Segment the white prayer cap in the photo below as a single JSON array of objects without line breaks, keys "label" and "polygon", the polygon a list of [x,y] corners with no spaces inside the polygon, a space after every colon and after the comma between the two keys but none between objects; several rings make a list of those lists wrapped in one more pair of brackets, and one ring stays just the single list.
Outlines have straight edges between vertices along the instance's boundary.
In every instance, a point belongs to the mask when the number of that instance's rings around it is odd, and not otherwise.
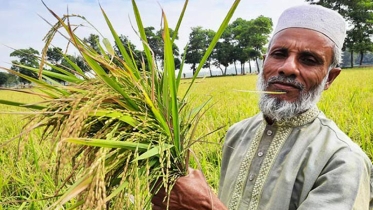
[{"label": "white prayer cap", "polygon": [[326,36],[335,43],[337,47],[341,49],[343,45],[344,40],[346,36],[346,24],[344,18],[337,12],[327,8],[317,5],[302,5],[289,8],[282,13],[279,19],[276,27],[274,31],[273,36],[279,32],[285,29],[290,28],[304,28],[314,30],[320,32]]}]

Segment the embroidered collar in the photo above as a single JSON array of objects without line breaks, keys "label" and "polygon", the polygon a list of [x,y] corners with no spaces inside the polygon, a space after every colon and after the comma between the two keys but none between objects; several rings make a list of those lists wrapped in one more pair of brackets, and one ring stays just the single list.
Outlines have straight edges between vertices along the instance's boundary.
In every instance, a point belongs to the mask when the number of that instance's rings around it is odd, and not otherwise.
[{"label": "embroidered collar", "polygon": [[316,105],[305,112],[301,114],[291,118],[278,121],[274,122],[274,125],[280,127],[286,126],[287,127],[296,127],[304,125],[314,120],[320,112]]}]

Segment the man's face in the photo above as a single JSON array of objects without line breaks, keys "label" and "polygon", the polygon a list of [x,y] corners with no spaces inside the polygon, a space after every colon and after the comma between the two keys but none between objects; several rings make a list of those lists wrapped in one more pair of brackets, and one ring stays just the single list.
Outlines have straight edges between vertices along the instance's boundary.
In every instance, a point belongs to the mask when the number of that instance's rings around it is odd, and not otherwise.
[{"label": "man's face", "polygon": [[[296,28],[290,28],[282,31],[275,35],[264,61],[263,71],[259,77],[258,86],[260,90],[282,92],[286,94],[266,94],[262,95],[260,103],[261,109],[263,113],[276,120],[291,117],[304,111],[316,104],[328,80],[327,76],[328,70],[333,58],[333,42],[320,33],[312,30]],[[265,112],[282,112],[284,113],[273,117],[270,113]],[[338,74],[332,76],[333,80]]]}]

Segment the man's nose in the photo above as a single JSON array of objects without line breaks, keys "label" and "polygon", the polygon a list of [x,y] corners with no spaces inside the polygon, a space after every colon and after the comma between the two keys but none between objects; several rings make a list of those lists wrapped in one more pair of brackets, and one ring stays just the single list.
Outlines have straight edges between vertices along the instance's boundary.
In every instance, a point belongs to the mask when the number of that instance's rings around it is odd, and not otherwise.
[{"label": "man's nose", "polygon": [[289,77],[296,78],[299,74],[298,64],[295,56],[289,56],[283,63],[278,70],[279,74],[283,76]]}]

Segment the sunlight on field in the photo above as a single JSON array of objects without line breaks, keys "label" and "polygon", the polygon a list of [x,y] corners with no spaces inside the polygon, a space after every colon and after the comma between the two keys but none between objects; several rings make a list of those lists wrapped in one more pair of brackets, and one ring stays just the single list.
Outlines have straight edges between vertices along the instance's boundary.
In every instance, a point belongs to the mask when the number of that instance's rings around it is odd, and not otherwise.
[{"label": "sunlight on field", "polygon": [[[201,143],[195,144],[192,163],[193,167],[201,168],[211,185],[216,191],[218,182],[221,156],[221,149],[225,133],[228,127],[239,121],[258,113],[258,93],[242,92],[235,90],[255,90],[257,75],[247,75],[245,76],[235,76],[198,79],[188,99],[189,103],[194,106],[199,106],[209,99],[208,109],[197,130],[197,137],[212,132],[212,134],[201,139]],[[9,143],[8,140],[20,133],[26,121],[24,121],[25,115],[0,114],[0,145],[4,145],[0,149],[0,163],[2,167],[0,178],[0,209],[11,209],[21,206],[24,199],[37,199],[32,203],[36,209],[42,208],[48,201],[39,201],[40,198],[53,196],[56,189],[53,182],[51,170],[53,163],[49,161],[52,149],[45,143],[38,142],[39,133],[28,137],[29,141],[18,141],[19,137]],[[371,143],[373,139],[373,69],[360,69],[358,70],[343,70],[330,89],[324,92],[319,107],[329,118],[333,119],[340,128],[366,151],[370,158],[373,158],[373,147]],[[0,91],[0,99],[33,103],[42,100],[39,98],[29,98],[25,94],[6,91]],[[20,111],[24,113],[28,109],[15,109],[11,107],[0,105],[0,112]],[[182,80],[181,88],[183,92],[190,80]],[[222,128],[215,132],[218,127]],[[27,203],[28,207],[32,204]]]},{"label": "sunlight on field", "polygon": [[373,74],[372,69],[368,69],[364,70],[344,70],[332,86],[331,89],[325,92],[321,101],[319,107],[329,118],[333,119],[336,123],[343,131],[363,148],[371,159],[373,159],[373,147],[371,142],[373,139],[373,92]]},{"label": "sunlight on field", "polygon": [[[37,200],[40,198],[52,196],[55,190],[55,186],[50,171],[51,167],[54,163],[49,161],[51,153],[50,147],[47,142],[40,142],[39,138],[41,134],[36,131],[29,135],[17,136],[27,128],[27,115],[23,114],[14,114],[14,112],[22,112],[20,113],[30,112],[30,110],[25,108],[17,108],[10,106],[0,105],[0,164],[2,169],[0,176],[0,209],[13,209],[16,207],[28,206],[30,208],[41,209],[46,206],[49,202]],[[0,99],[20,102],[35,103],[41,100],[39,97],[32,97],[26,94],[8,91],[0,91]],[[36,201],[26,203],[22,201],[28,199],[33,199]]]}]

